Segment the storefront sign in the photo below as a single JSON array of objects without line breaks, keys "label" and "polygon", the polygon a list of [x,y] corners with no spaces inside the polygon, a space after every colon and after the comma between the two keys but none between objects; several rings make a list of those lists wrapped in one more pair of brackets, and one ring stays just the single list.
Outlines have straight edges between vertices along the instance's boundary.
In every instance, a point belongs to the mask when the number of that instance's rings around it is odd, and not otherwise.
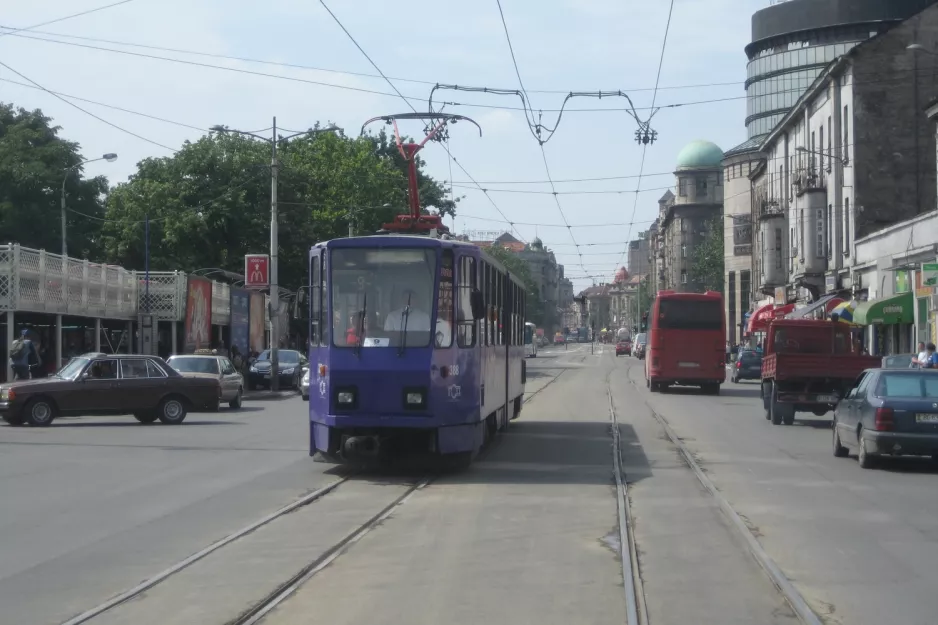
[{"label": "storefront sign", "polygon": [[921,286],[924,287],[933,287],[938,286],[938,263],[922,263],[921,270],[922,279]]},{"label": "storefront sign", "polygon": [[898,294],[905,293],[911,291],[911,288],[909,271],[905,270],[899,270],[895,272],[895,293]]},{"label": "storefront sign", "polygon": [[786,287],[776,287],[774,295],[776,305],[780,305],[787,302],[787,291]]}]

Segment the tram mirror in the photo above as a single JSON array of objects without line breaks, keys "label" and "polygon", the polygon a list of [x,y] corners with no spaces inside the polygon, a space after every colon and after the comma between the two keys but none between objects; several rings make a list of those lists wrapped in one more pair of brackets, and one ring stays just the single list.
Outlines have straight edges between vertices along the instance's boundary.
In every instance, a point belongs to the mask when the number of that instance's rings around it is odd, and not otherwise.
[{"label": "tram mirror", "polygon": [[470,296],[470,301],[472,310],[473,320],[485,319],[485,306],[482,292],[478,289],[473,289]]}]

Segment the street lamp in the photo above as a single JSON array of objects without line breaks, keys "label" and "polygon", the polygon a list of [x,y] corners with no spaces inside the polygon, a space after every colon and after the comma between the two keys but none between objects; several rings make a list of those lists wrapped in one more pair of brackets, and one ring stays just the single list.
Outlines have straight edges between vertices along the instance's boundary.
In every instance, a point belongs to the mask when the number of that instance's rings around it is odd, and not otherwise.
[{"label": "street lamp", "polygon": [[312,136],[325,132],[342,131],[338,126],[332,125],[328,127],[319,129],[313,129],[278,138],[277,131],[276,117],[273,117],[272,138],[267,138],[251,132],[236,130],[219,125],[213,126],[210,130],[221,133],[233,133],[249,136],[271,143],[271,209],[269,285],[271,301],[270,305],[271,331],[270,348],[271,374],[271,391],[279,391],[279,327],[280,295],[278,281],[278,251],[279,247],[278,224],[278,178],[277,145],[279,141],[285,141],[301,135]]},{"label": "street lamp", "polygon": [[78,163],[67,168],[64,173],[61,188],[61,199],[60,203],[61,209],[61,254],[63,258],[63,263],[67,263],[67,232],[66,205],[65,184],[70,174],[76,169],[87,163],[104,160],[108,162],[114,162],[119,156],[115,153],[106,153],[100,157],[92,159],[83,159]]},{"label": "street lamp", "polygon": [[[833,158],[833,155],[825,152],[809,150],[802,146],[796,146],[796,152],[817,155],[824,157]],[[842,165],[846,165],[849,161],[844,155],[839,159]]]}]

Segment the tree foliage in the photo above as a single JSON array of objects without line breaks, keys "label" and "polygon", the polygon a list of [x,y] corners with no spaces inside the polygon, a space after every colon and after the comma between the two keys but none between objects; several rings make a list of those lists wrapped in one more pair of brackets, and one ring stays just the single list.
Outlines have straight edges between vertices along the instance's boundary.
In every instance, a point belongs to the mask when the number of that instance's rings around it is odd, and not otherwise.
[{"label": "tree foliage", "polygon": [[[0,239],[0,243],[17,242],[29,247],[38,248],[57,253],[61,250],[61,215],[60,202],[62,183],[66,182],[68,251],[71,256],[96,256],[99,251],[98,232],[104,212],[103,194],[107,191],[107,181],[103,177],[81,180],[80,175],[82,158],[78,144],[59,138],[59,127],[51,125],[51,120],[38,110],[28,111],[0,102]],[[73,167],[70,172],[66,180],[66,172]]]},{"label": "tree foliage", "polygon": [[502,264],[511,274],[515,276],[525,285],[526,291],[526,321],[533,323],[539,327],[543,327],[548,321],[546,308],[541,298],[537,284],[531,275],[528,265],[518,255],[499,245],[493,245],[483,250],[490,256]]},{"label": "tree foliage", "polygon": [[724,292],[724,237],[722,216],[716,216],[707,222],[702,241],[694,248],[691,271],[691,279],[701,285],[706,290]]},{"label": "tree foliage", "polygon": [[[210,267],[242,272],[244,254],[268,251],[270,243],[270,144],[232,133],[214,132],[192,143],[187,143],[173,157],[145,159],[128,182],[115,188],[109,198],[102,242],[108,261],[130,267],[144,266],[144,220],[150,216],[150,268],[191,270]],[[278,190],[279,228],[278,271],[280,284],[295,289],[306,281],[308,248],[316,242],[346,236],[352,220],[357,233],[372,233],[405,209],[407,188],[406,163],[384,133],[351,139],[340,133],[323,133],[278,144]],[[421,174],[422,204],[453,212],[455,203],[444,199],[445,189],[432,178]]]}]

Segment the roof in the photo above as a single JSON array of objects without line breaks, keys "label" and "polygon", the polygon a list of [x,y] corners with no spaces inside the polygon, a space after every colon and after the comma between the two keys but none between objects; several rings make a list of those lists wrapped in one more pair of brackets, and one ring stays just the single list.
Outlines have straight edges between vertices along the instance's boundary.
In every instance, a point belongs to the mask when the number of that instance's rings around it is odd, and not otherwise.
[{"label": "roof", "polygon": [[757,152],[765,136],[766,135],[759,135],[748,139],[740,144],[730,149],[724,153],[724,158],[727,158],[749,152]]},{"label": "roof", "polygon": [[715,144],[709,141],[703,140],[694,140],[683,148],[678,155],[676,169],[701,169],[720,168],[724,155],[722,150]]},{"label": "roof", "polygon": [[660,203],[664,203],[669,202],[676,198],[672,191],[668,188],[658,201],[660,205]]}]

